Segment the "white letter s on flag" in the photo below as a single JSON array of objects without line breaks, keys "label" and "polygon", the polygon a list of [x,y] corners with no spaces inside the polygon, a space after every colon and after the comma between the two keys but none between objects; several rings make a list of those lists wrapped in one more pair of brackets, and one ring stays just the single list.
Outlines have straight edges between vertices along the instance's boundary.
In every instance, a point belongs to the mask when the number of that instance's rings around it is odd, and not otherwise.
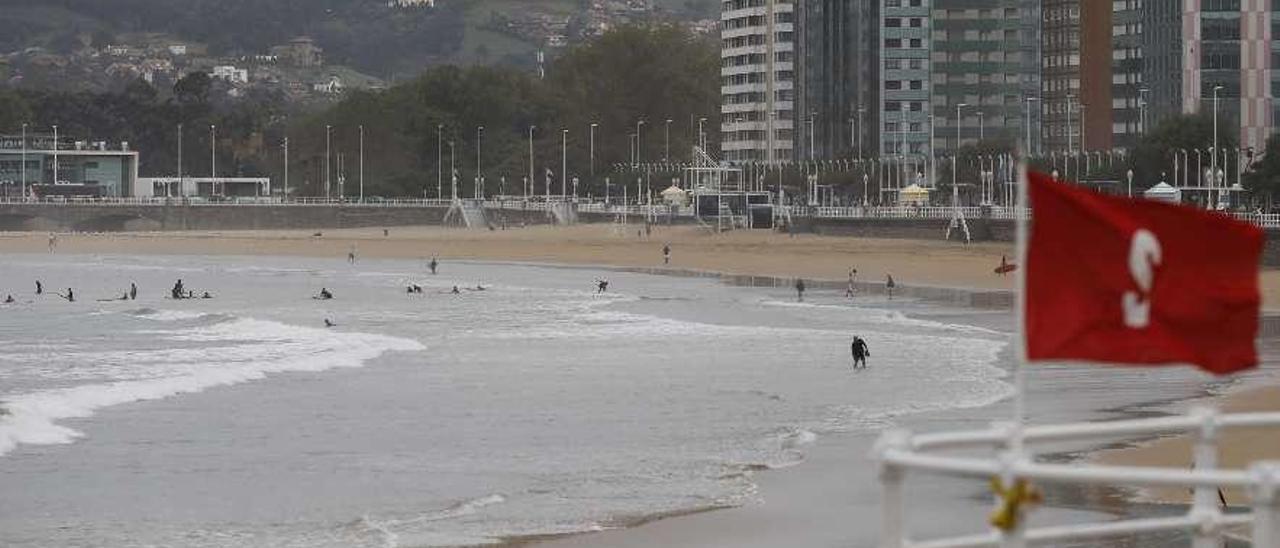
[{"label": "white letter s on flag", "polygon": [[1139,291],[1128,291],[1123,296],[1122,303],[1125,325],[1130,328],[1141,329],[1149,326],[1151,304],[1149,295],[1154,283],[1154,267],[1160,265],[1162,258],[1162,249],[1159,241],[1153,233],[1145,229],[1138,229],[1133,235],[1128,259],[1130,273]]}]

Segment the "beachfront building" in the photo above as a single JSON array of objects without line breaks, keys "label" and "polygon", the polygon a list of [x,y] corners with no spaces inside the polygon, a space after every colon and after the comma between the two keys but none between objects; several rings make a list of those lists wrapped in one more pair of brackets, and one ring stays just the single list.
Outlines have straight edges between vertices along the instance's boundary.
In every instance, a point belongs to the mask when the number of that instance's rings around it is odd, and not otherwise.
[{"label": "beachfront building", "polygon": [[170,176],[163,177],[138,178],[132,195],[139,197],[188,198],[220,199],[229,198],[249,198],[270,197],[272,193],[270,179],[255,177],[184,177]]},{"label": "beachfront building", "polygon": [[1087,0],[1046,0],[1043,4],[1042,51],[1042,92],[1040,97],[1043,119],[1043,154],[1078,155],[1087,150],[1104,150],[1112,148],[1112,3]]},{"label": "beachfront building", "polygon": [[872,157],[878,144],[878,126],[880,86],[879,32],[880,28],[879,4],[874,2],[849,2],[845,0],[798,0],[796,7],[796,111],[802,132],[796,146],[800,159],[852,159]]},{"label": "beachfront building", "polygon": [[790,0],[725,0],[722,4],[721,22],[722,64],[721,150],[723,159],[732,162],[784,162],[793,160],[795,119],[794,110],[794,2]]},{"label": "beachfront building", "polygon": [[1261,0],[1188,0],[1183,4],[1182,35],[1184,57],[1182,68],[1182,108],[1185,113],[1212,112],[1214,108],[1213,98],[1217,89],[1219,119],[1225,121],[1224,127],[1240,129],[1237,139],[1241,146],[1261,150],[1270,131],[1274,114],[1271,98],[1275,83],[1272,67],[1273,51],[1280,52],[1271,38],[1277,6]]},{"label": "beachfront building", "polygon": [[[980,140],[998,140],[1027,145],[1028,115],[1040,109],[1024,99],[1038,95],[1040,66],[1039,0],[933,0],[932,61],[933,91],[933,111],[936,127],[933,145],[938,154],[951,154],[959,147],[975,146]],[[958,128],[956,105],[967,104],[961,111]]]},{"label": "beachfront building", "polygon": [[931,131],[930,109],[931,61],[931,0],[878,0],[881,8],[880,47],[880,65],[882,73],[878,113],[880,133],[879,153],[890,166],[881,192],[894,192],[914,182],[925,172]]},{"label": "beachfront building", "polygon": [[24,139],[22,135],[0,135],[0,196],[15,197],[73,196],[78,197],[115,197],[130,196],[138,176],[139,152],[130,150],[127,143],[111,146],[104,142],[90,143],[60,139],[55,143],[54,135],[28,133]]}]

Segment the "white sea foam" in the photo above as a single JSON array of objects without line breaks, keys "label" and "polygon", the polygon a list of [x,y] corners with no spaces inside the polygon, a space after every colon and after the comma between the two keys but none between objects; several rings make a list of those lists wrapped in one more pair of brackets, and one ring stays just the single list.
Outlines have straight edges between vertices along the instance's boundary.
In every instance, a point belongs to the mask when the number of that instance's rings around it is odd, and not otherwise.
[{"label": "white sea foam", "polygon": [[848,305],[827,304],[761,299],[760,304],[773,307],[801,308],[840,311],[852,314],[856,314],[865,321],[880,322],[891,322],[897,325],[919,327],[974,334],[989,335],[1007,335],[1000,331],[969,325],[939,322],[931,320],[911,317],[899,311]]},{"label": "white sea foam", "polygon": [[[358,367],[388,351],[413,351],[425,348],[417,341],[381,335],[339,332],[254,319],[237,319],[180,331],[174,339],[195,341],[239,342],[240,346],[160,351],[167,359],[152,360],[146,367],[152,368],[152,376],[141,377],[135,372],[123,372],[109,368],[97,373],[124,379],[28,393],[7,395],[3,399],[4,414],[0,416],[0,456],[21,444],[62,444],[72,442],[82,434],[57,422],[64,419],[89,417],[100,408],[127,403],[161,399],[183,394],[200,392],[211,387],[237,384],[261,379],[272,373],[295,371],[320,371],[342,367]],[[147,317],[191,318],[191,314],[158,312]],[[146,355],[132,355],[147,364]]]}]

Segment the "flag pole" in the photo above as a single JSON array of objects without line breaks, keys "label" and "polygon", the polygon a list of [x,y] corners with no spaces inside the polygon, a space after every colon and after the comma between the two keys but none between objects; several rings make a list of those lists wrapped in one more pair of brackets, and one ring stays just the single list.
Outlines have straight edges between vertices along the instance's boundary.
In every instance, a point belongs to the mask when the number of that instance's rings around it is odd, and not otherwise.
[{"label": "flag pole", "polygon": [[1018,163],[1017,206],[1015,210],[1016,224],[1016,258],[1018,267],[1015,271],[1015,319],[1014,356],[1013,371],[1015,392],[1014,397],[1014,425],[1010,447],[1016,454],[1020,454],[1023,448],[1023,428],[1026,418],[1026,388],[1025,369],[1027,360],[1026,339],[1026,287],[1028,239],[1028,223],[1030,212],[1027,184],[1029,185],[1028,168],[1025,159]]}]

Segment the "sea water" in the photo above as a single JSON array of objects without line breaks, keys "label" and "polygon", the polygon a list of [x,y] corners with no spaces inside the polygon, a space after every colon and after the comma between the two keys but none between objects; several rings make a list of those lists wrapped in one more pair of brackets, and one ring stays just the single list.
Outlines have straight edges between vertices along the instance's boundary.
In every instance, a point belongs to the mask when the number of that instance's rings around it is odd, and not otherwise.
[{"label": "sea water", "polygon": [[[660,515],[759,502],[753,474],[802,462],[808,446],[825,435],[872,429],[917,412],[985,406],[1011,393],[999,361],[1008,334],[930,318],[928,306],[817,293],[800,303],[790,289],[730,287],[711,279],[669,277],[580,268],[448,262],[433,276],[421,262],[326,259],[8,255],[0,265],[0,292],[18,300],[0,309],[0,546],[179,546],[371,547],[471,545],[519,537],[621,527]],[[855,333],[869,342],[870,368],[850,368],[849,343]],[[175,280],[213,299],[169,299]],[[133,281],[140,288],[137,300],[118,300]],[[332,300],[313,299],[323,287],[335,294]],[[56,296],[73,287],[75,303]],[[38,278],[46,294],[33,294]]]}]

